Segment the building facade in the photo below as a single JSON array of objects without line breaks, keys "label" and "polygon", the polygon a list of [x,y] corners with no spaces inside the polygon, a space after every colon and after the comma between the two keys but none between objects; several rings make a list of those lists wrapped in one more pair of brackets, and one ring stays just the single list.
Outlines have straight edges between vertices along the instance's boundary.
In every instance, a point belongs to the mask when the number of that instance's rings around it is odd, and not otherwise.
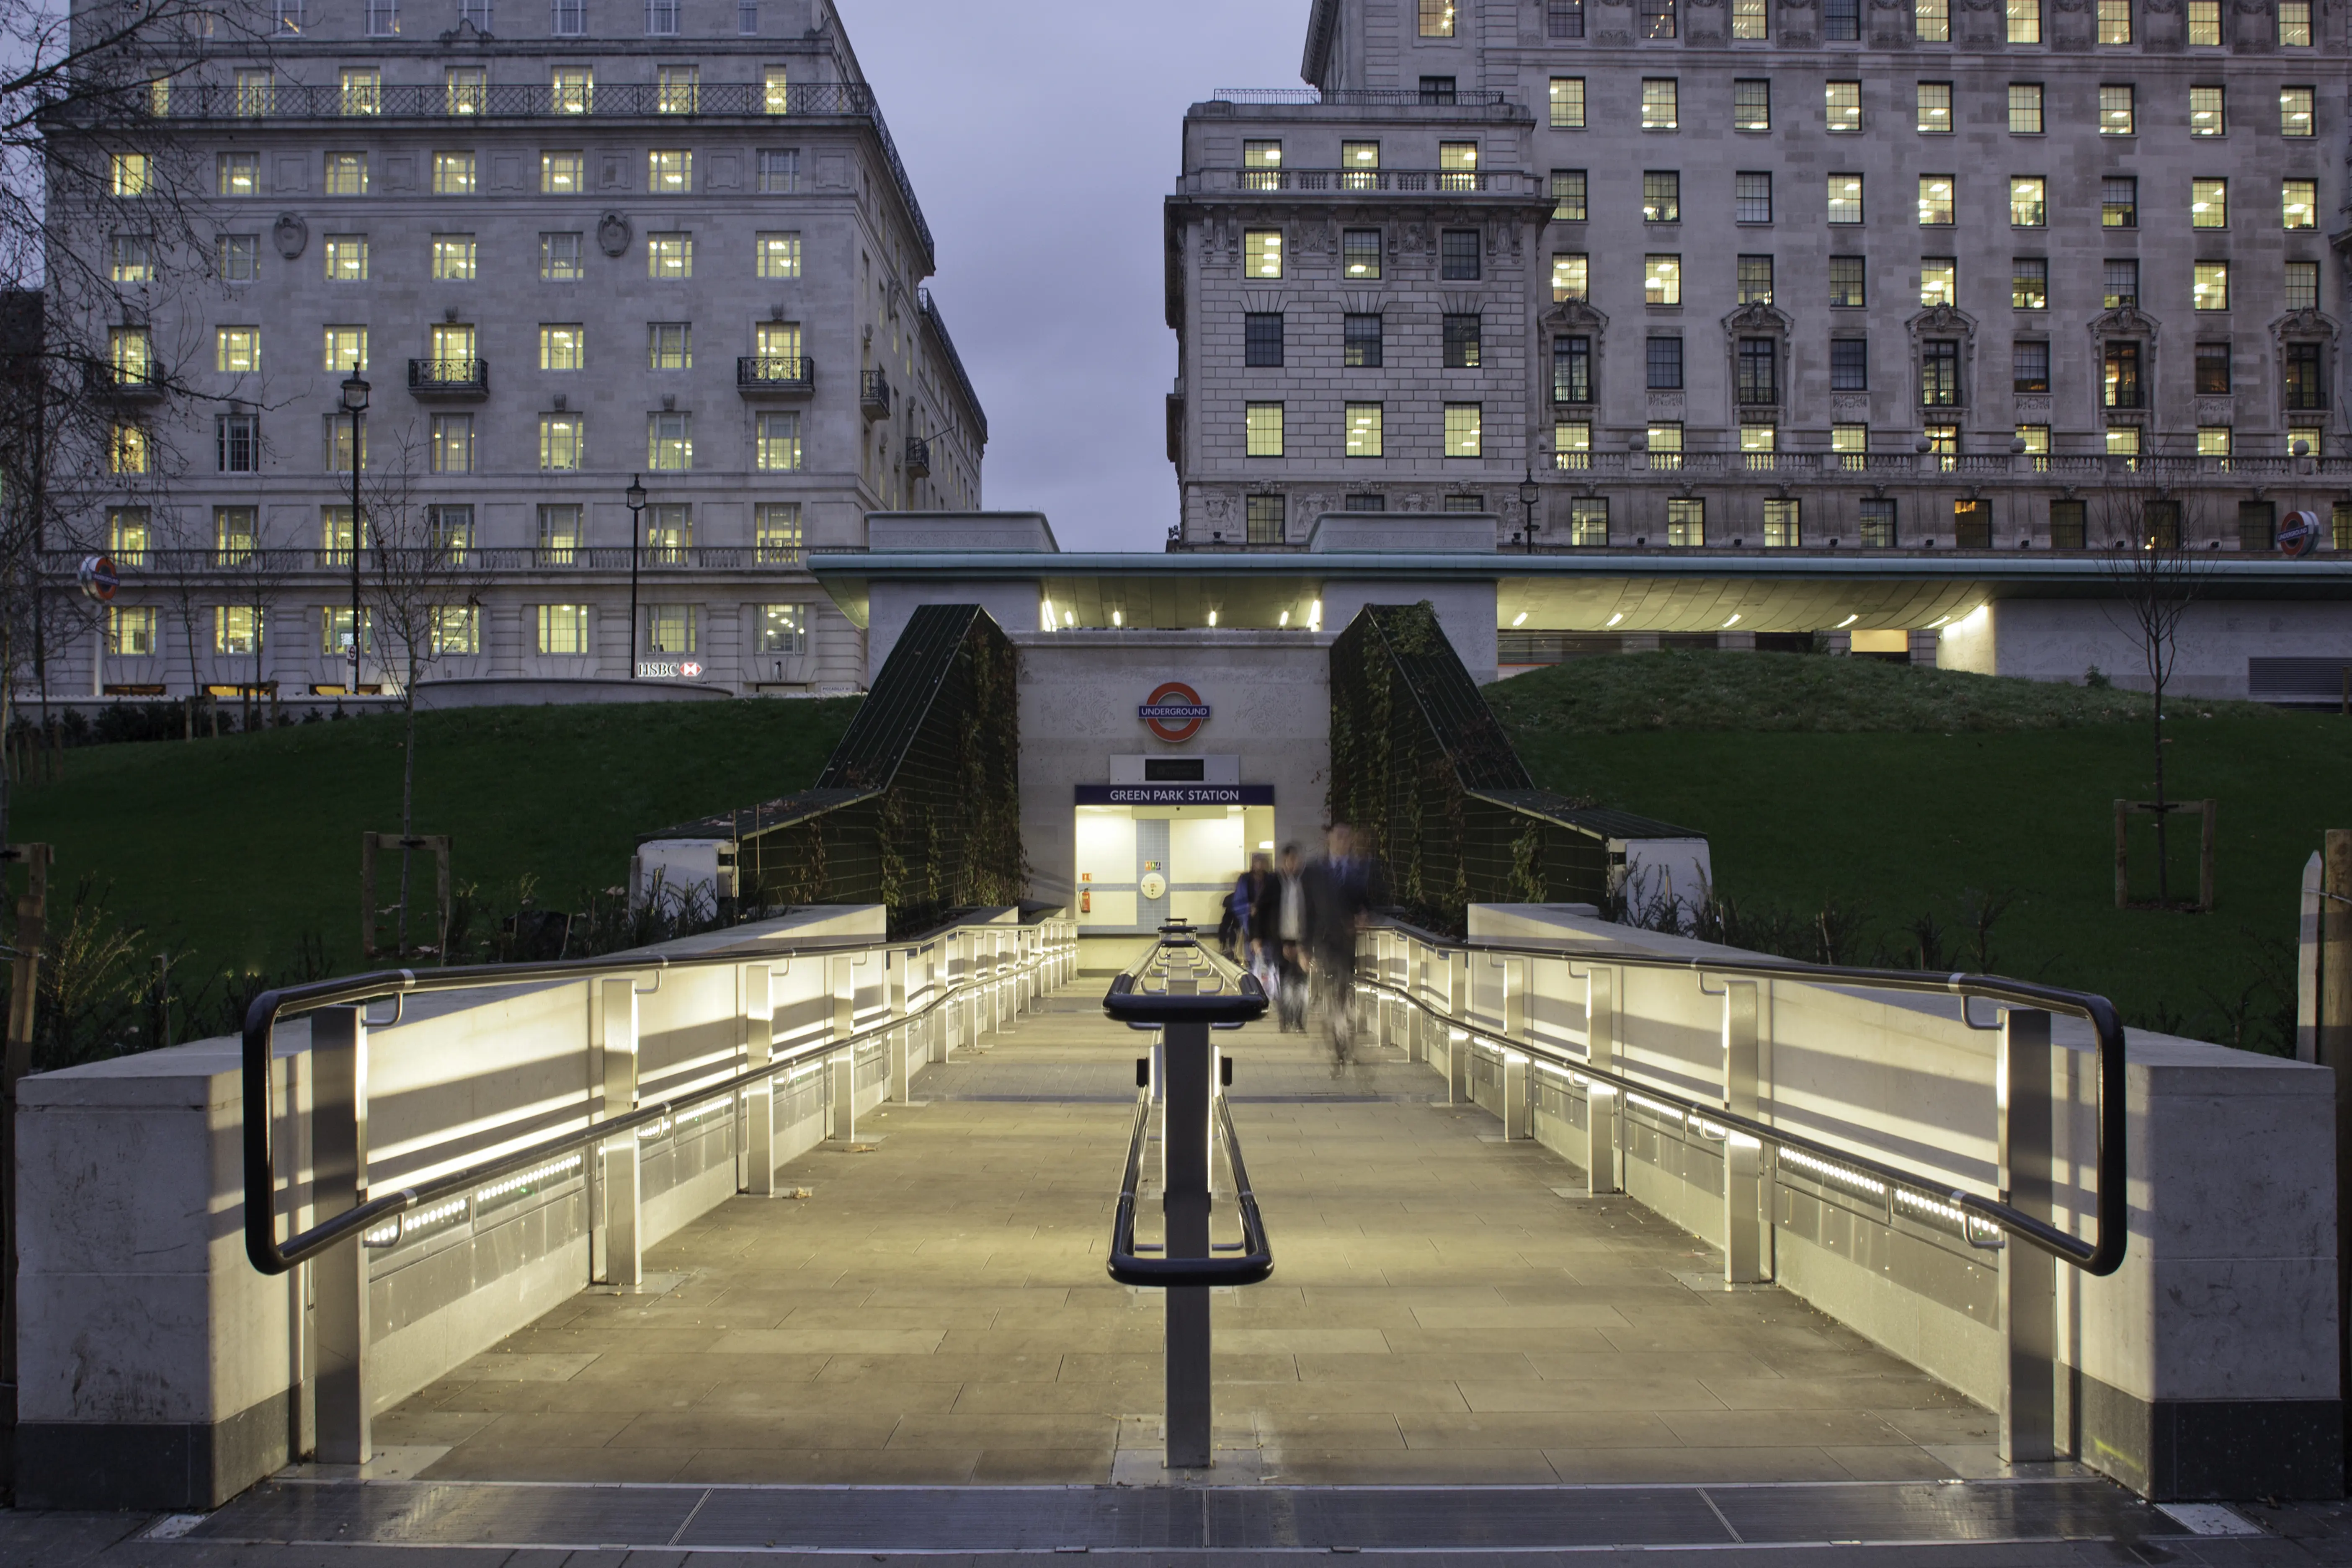
[{"label": "building facade", "polygon": [[[1181,186],[1168,203],[1168,310],[1181,346],[1169,440],[1184,508],[1178,542],[1297,545],[1324,510],[1488,510],[1507,542],[1549,550],[2084,550],[2146,530],[2222,550],[2274,550],[2282,517],[2307,509],[2323,518],[2321,548],[2352,549],[2341,353],[2345,16],[2311,0],[1317,0],[1303,65],[1307,91],[1223,94],[1187,113]],[[1447,273],[1446,246],[1476,230],[1485,271]]]},{"label": "building facade", "polygon": [[[835,7],[824,0],[490,5],[489,0],[269,0],[253,58],[210,49],[155,90],[153,105],[198,172],[217,252],[204,287],[152,289],[142,282],[137,171],[84,196],[105,210],[67,231],[113,247],[118,319],[106,324],[121,437],[79,483],[80,524],[50,560],[60,577],[86,552],[110,553],[124,581],[111,605],[51,636],[50,689],[120,696],[261,684],[283,696],[344,695],[352,681],[352,423],[342,404],[348,378],[368,382],[358,479],[362,544],[429,545],[453,596],[433,629],[435,678],[688,679],[746,693],[853,690],[863,681],[863,641],[803,570],[810,547],[861,542],[869,510],[977,506],[987,423],[930,292],[933,238]],[[365,609],[361,691],[397,679],[404,660]]]}]

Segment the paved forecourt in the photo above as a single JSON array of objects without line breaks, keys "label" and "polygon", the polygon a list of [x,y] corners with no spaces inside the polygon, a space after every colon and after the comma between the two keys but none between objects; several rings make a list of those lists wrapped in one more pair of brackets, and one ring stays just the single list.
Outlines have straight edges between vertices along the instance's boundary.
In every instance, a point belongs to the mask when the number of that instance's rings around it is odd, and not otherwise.
[{"label": "paved forecourt", "polygon": [[[1108,1025],[1092,978],[977,1053],[922,1072],[915,1100],[860,1119],[864,1152],[807,1153],[783,1173],[805,1198],[732,1200],[651,1251],[646,1294],[588,1291],[379,1418],[377,1474],[429,1479],[914,1484],[1160,1482],[1161,1299],[1109,1282],[1102,1268],[1144,1037]],[[1444,1106],[1441,1078],[1388,1050],[1335,1078],[1312,1037],[1282,1036],[1269,1022],[1218,1038],[1237,1058],[1232,1107],[1278,1260],[1272,1281],[1215,1298],[1218,1467],[1201,1481],[1286,1485],[1922,1480],[1999,1475],[1992,1415],[1773,1288],[1724,1291],[1715,1254],[1623,1198],[1588,1199],[1573,1169],[1532,1142],[1504,1143],[1485,1111]]]}]

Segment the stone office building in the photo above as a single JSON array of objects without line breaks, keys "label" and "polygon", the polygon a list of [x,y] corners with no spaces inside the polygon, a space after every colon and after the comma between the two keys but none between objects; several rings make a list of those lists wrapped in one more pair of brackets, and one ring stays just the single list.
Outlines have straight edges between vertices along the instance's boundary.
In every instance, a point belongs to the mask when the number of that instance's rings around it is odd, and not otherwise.
[{"label": "stone office building", "polygon": [[1299,546],[1325,510],[1491,511],[1505,545],[1586,552],[2084,550],[2146,527],[2222,550],[2273,550],[2280,516],[2308,508],[2326,521],[2321,548],[2352,549],[2341,350],[2345,26],[2341,8],[2293,0],[1316,0],[1298,90],[1222,93],[1187,112],[1181,186],[1167,203],[1169,316],[1181,349],[1168,430],[1183,506],[1178,544]]},{"label": "stone office building", "polygon": [[[82,535],[50,561],[64,574],[84,550],[111,552],[126,585],[92,625],[56,635],[50,690],[119,695],[268,684],[281,696],[343,694],[350,676],[351,427],[340,398],[355,364],[367,383],[361,509],[415,508],[459,564],[467,599],[444,612],[435,677],[580,680],[644,674],[752,693],[854,689],[863,681],[863,641],[804,573],[809,548],[862,542],[868,510],[978,506],[986,417],[924,281],[934,270],[933,238],[836,10],[827,0],[656,0],[593,5],[457,0],[268,0],[252,58],[214,47],[155,90],[154,106],[207,180],[203,217],[216,232],[218,279],[200,289],[150,288],[138,168],[112,172],[100,220],[70,227],[112,247],[111,378],[123,437],[85,483]],[[370,626],[360,687],[382,690],[398,653]],[[642,477],[642,536],[632,540],[631,479]],[[641,581],[634,647],[629,595],[633,552]]]}]

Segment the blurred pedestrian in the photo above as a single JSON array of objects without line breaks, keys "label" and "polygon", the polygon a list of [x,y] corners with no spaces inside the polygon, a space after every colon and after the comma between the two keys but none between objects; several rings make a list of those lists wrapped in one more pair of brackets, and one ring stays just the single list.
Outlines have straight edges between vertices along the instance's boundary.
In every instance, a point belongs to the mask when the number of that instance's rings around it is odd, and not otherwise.
[{"label": "blurred pedestrian", "polygon": [[1271,973],[1280,1032],[1304,1032],[1307,1000],[1307,979],[1302,962],[1302,948],[1307,927],[1300,848],[1293,842],[1283,847],[1278,870],[1268,878],[1253,907],[1252,931],[1263,973]]},{"label": "blurred pedestrian", "polygon": [[1220,939],[1226,957],[1246,967],[1251,966],[1252,949],[1250,928],[1253,909],[1265,882],[1272,878],[1271,858],[1262,853],[1253,854],[1249,868],[1239,876],[1224,904],[1224,916],[1221,921]]},{"label": "blurred pedestrian", "polygon": [[1353,1062],[1356,1031],[1355,965],[1358,937],[1373,901],[1375,870],[1368,858],[1358,856],[1351,826],[1340,822],[1328,831],[1326,855],[1302,872],[1306,910],[1305,947],[1311,988],[1322,1016],[1332,1055],[1334,1077]]}]

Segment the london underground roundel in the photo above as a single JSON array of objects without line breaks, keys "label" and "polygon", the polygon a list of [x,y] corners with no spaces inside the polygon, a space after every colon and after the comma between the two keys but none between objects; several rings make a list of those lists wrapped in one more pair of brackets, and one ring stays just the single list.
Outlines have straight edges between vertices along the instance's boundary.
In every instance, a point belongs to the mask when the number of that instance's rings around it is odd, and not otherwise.
[{"label": "london underground roundel", "polygon": [[1179,743],[1192,739],[1212,711],[1191,687],[1181,682],[1169,681],[1157,686],[1137,713],[1154,735],[1165,742]]},{"label": "london underground roundel", "polygon": [[2299,510],[2289,512],[2284,520],[2276,536],[2277,548],[2288,556],[2298,558],[2310,554],[2319,542],[2321,520],[2315,511]]}]

